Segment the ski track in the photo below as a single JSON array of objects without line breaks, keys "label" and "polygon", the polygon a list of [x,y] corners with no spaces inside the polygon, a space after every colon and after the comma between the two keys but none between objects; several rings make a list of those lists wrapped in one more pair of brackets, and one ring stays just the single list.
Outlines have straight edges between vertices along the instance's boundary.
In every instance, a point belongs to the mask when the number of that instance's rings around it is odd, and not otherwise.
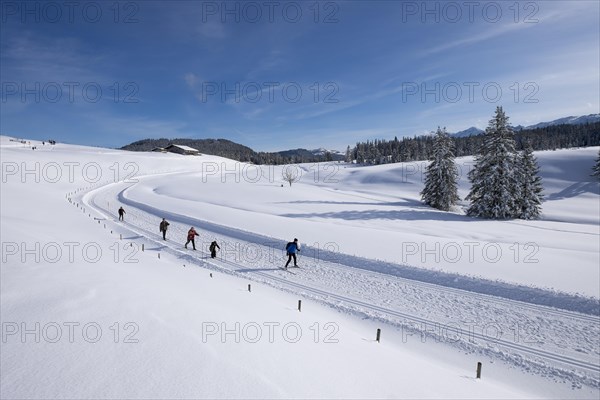
[{"label": "ski track", "polygon": [[[136,184],[120,182],[96,187],[80,193],[69,201],[78,198],[104,218],[125,227],[135,235],[126,240],[142,238],[158,246],[154,249],[177,256],[186,263],[268,284],[284,291],[300,295],[344,312],[387,323],[400,331],[407,340],[436,340],[455,346],[469,353],[479,353],[503,360],[531,372],[569,382],[576,388],[583,384],[600,388],[600,318],[596,316],[474,292],[453,287],[398,276],[391,263],[338,254],[304,247],[297,263],[301,266],[293,272],[280,269],[287,259],[282,248],[287,242],[155,208],[128,198],[127,194]],[[184,240],[177,242],[171,238],[185,238],[189,226],[200,228],[196,252],[183,249]],[[105,205],[117,201],[127,206],[126,220],[119,223]],[[217,240],[222,249],[214,261],[205,249],[212,240]],[[167,241],[163,241],[157,225],[163,216],[170,222]],[[156,175],[135,177],[139,181]],[[305,255],[311,252],[317,257]]]}]

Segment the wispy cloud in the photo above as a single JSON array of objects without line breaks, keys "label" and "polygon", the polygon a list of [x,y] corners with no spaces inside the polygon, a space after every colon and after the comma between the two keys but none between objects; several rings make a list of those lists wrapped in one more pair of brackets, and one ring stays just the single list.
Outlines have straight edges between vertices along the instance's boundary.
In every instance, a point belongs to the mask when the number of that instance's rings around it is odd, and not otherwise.
[{"label": "wispy cloud", "polygon": [[508,23],[510,24],[498,25],[493,25],[485,31],[481,31],[452,41],[447,42],[441,45],[427,49],[419,53],[418,56],[428,56],[448,50],[485,41],[491,39],[510,33],[533,27],[535,24],[522,24]]},{"label": "wispy cloud", "polygon": [[197,24],[198,28],[197,30],[200,35],[206,38],[213,39],[227,39],[228,35],[224,24],[216,20],[212,21],[200,22]]},{"label": "wispy cloud", "polygon": [[3,38],[2,52],[3,66],[3,81],[11,80],[53,82],[97,82],[108,83],[107,76],[98,65],[106,59],[104,54],[90,51],[79,39],[71,37],[58,37],[50,38],[27,31],[23,31],[18,35],[11,35]]},{"label": "wispy cloud", "polygon": [[[577,2],[544,2],[544,7],[531,14],[531,16],[523,15],[519,16],[518,22],[512,21],[493,23],[481,23],[473,26],[472,31],[462,37],[422,51],[417,56],[421,57],[436,54],[444,51],[479,43],[502,36],[538,27],[543,25],[550,27],[558,23],[562,20],[572,19],[577,20],[584,13],[588,11],[588,4],[583,6]],[[514,11],[507,10],[503,11],[508,15]]]},{"label": "wispy cloud", "polygon": [[106,135],[111,136],[115,135],[122,140],[127,138],[125,141],[137,138],[158,138],[165,137],[169,138],[187,136],[186,130],[187,124],[181,121],[165,120],[157,119],[144,116],[116,116],[105,112],[101,113],[96,113],[87,114],[85,118],[92,122],[98,131],[102,132]]},{"label": "wispy cloud", "polygon": [[198,76],[194,73],[193,73],[189,72],[191,73],[187,73],[184,75],[184,79],[186,83],[191,89],[195,89],[197,85],[200,80]]},{"label": "wispy cloud", "polygon": [[[421,77],[410,80],[401,81],[401,77],[395,77],[385,80],[376,90],[372,90],[373,85],[369,85],[361,87],[354,86],[352,90],[344,93],[342,89],[348,87],[344,84],[338,85],[340,88],[339,101],[335,103],[322,103],[316,102],[302,108],[293,108],[294,115],[285,119],[303,120],[323,116],[327,114],[339,112],[354,107],[380,100],[390,96],[399,94],[417,85],[444,77],[448,73],[438,73]],[[300,110],[304,111],[298,112]]]},{"label": "wispy cloud", "polygon": [[258,78],[266,72],[270,72],[277,71],[282,69],[285,63],[285,54],[283,50],[277,49],[270,49],[267,55],[259,59],[257,65],[249,70],[247,74],[247,79],[253,80]]}]

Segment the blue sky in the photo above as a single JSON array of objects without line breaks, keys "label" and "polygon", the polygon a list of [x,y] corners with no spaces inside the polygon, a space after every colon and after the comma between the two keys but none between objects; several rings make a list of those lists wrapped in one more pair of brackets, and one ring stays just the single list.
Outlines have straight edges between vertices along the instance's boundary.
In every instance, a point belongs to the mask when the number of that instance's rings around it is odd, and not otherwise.
[{"label": "blue sky", "polygon": [[117,148],[138,139],[167,137],[226,138],[262,151],[322,147],[341,150],[362,140],[420,135],[445,125],[451,133],[473,126],[484,128],[498,105],[502,105],[514,125],[526,125],[572,115],[600,113],[600,1],[447,2],[355,1],[259,1],[253,2],[171,1],[19,2],[1,1],[1,90],[0,132],[5,135]]}]

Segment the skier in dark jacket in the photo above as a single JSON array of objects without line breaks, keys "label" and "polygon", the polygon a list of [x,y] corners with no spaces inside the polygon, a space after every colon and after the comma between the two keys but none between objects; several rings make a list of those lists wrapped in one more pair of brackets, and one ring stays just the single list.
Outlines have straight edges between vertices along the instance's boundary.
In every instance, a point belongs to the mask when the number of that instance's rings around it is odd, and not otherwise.
[{"label": "skier in dark jacket", "polygon": [[293,242],[289,242],[286,246],[286,250],[288,258],[287,262],[285,265],[286,270],[289,264],[292,259],[294,260],[294,267],[298,267],[297,266],[296,252],[299,252],[300,250],[297,237],[295,238]]},{"label": "skier in dark jacket", "polygon": [[166,233],[167,229],[170,224],[167,222],[165,218],[164,217],[159,226],[159,231],[162,232],[163,238],[163,240],[166,240]]},{"label": "skier in dark jacket", "polygon": [[211,253],[211,258],[215,258],[216,256],[216,252],[218,248],[220,251],[220,248],[216,241],[214,241],[210,244],[209,249]]},{"label": "skier in dark jacket", "polygon": [[118,211],[119,219],[119,221],[123,221],[124,219],[125,209],[124,211],[123,207],[120,207]]},{"label": "skier in dark jacket", "polygon": [[199,234],[195,231],[194,227],[191,227],[187,235],[187,241],[185,245],[186,250],[187,249],[187,245],[191,242],[193,246],[193,250],[196,250],[195,245],[195,236],[199,236]]}]

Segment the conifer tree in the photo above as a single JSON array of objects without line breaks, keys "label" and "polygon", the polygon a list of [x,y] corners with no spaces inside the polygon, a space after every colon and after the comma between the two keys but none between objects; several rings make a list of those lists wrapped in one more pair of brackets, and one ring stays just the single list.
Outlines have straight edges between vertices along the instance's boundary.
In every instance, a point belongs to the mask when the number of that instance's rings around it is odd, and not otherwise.
[{"label": "conifer tree", "polygon": [[349,145],[348,144],[346,151],[345,158],[345,162],[347,163],[351,163],[352,161],[352,153]]},{"label": "conifer tree", "polygon": [[539,168],[530,143],[526,143],[523,151],[520,155],[518,168],[519,172],[519,182],[520,192],[518,200],[519,210],[519,218],[524,219],[538,219],[541,213],[541,205],[543,197],[542,192],[543,190],[542,181],[539,175]]},{"label": "conifer tree", "polygon": [[447,212],[459,199],[457,192],[457,187],[458,171],[454,159],[454,147],[453,142],[444,128],[443,130],[438,127],[433,144],[433,158],[426,171],[425,186],[421,192],[422,200],[430,206]]},{"label": "conifer tree", "polygon": [[596,163],[594,167],[593,166],[593,171],[592,176],[596,176],[600,181],[600,151],[599,149],[598,158],[596,159]]},{"label": "conifer tree", "polygon": [[508,219],[520,216],[518,201],[518,177],[515,171],[515,142],[512,130],[508,122],[508,118],[501,107],[497,107],[494,118],[490,120],[485,132],[480,152],[476,155],[474,169],[469,172],[469,178],[472,184],[471,190],[466,199],[472,203],[467,211],[467,215],[492,219]]}]

